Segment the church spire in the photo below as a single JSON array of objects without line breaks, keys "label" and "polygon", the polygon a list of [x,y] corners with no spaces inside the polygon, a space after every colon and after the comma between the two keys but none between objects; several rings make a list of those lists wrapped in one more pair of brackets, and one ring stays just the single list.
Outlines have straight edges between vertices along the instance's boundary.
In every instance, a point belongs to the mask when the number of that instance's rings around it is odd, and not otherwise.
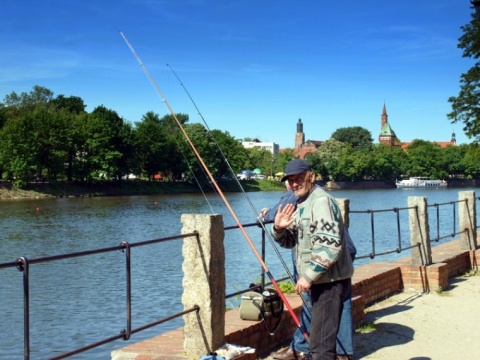
[{"label": "church spire", "polygon": [[381,129],[383,128],[386,123],[388,123],[388,117],[386,109],[386,106],[384,102],[381,118]]}]

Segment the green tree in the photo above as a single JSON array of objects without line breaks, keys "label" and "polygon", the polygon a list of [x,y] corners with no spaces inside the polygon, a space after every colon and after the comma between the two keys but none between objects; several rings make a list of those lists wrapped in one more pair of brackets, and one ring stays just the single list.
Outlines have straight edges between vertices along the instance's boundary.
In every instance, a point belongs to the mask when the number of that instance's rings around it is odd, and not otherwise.
[{"label": "green tree", "polygon": [[275,157],[274,166],[274,174],[279,173],[283,173],[285,170],[286,166],[290,160],[297,158],[299,157],[295,155],[294,150],[290,148],[286,148],[288,149],[285,149]]},{"label": "green tree", "polygon": [[148,112],[143,116],[141,121],[135,124],[135,141],[138,159],[138,167],[136,173],[143,172],[146,174],[149,179],[153,179],[155,174],[165,170],[166,156],[168,154],[169,143],[168,134],[161,121],[158,115],[153,112]]},{"label": "green tree", "polygon": [[446,178],[448,175],[447,171],[442,165],[442,148],[437,144],[432,142],[416,139],[408,146],[407,151],[409,167],[408,176],[429,176],[433,178]]},{"label": "green tree", "polygon": [[[447,116],[450,118],[452,123],[460,122],[464,125],[463,129],[465,133],[469,138],[480,136],[480,63],[478,60],[471,69],[460,76],[460,91],[457,97],[452,96],[447,100],[451,103],[452,111]],[[463,34],[459,39],[458,48],[463,49],[463,57],[477,59],[480,57],[480,22],[473,17],[469,24],[461,27]]]},{"label": "green tree", "polygon": [[214,141],[205,127],[199,123],[193,123],[191,124],[186,124],[184,127],[189,139],[195,150],[193,150],[191,145],[184,141],[179,143],[179,147],[188,165],[188,167],[195,176],[199,182],[203,184],[209,180],[208,176],[200,160],[198,159],[197,154],[200,156],[203,162],[213,177],[220,173],[220,165],[222,160],[218,155],[218,151]]},{"label": "green tree", "polygon": [[11,112],[15,114],[19,111],[28,111],[33,109],[37,107],[38,105],[43,106],[47,106],[51,101],[53,97],[54,93],[50,90],[44,87],[36,85],[30,93],[23,92],[19,94],[15,92],[11,93],[5,97],[4,102]]},{"label": "green tree", "polygon": [[84,152],[89,176],[97,177],[101,175],[120,180],[122,176],[129,173],[127,157],[132,154],[133,150],[133,141],[132,141],[130,125],[125,123],[123,119],[113,110],[108,109],[103,106],[97,106],[88,117],[88,121],[86,129],[87,135],[85,150]]},{"label": "green tree", "polygon": [[63,95],[58,95],[56,98],[51,100],[51,104],[54,106],[57,111],[61,110],[65,110],[71,113],[77,114],[84,113],[86,105],[85,105],[83,100],[79,97],[74,96],[66,97]]},{"label": "green tree", "polygon": [[271,152],[265,149],[254,148],[246,149],[248,153],[248,161],[245,165],[246,168],[252,170],[256,168],[260,168],[263,174],[268,175],[273,171],[274,156]]},{"label": "green tree", "polygon": [[1,130],[0,135],[0,159],[6,178],[25,180],[33,178],[37,169],[36,160],[36,144],[34,135],[32,131],[32,127],[35,122],[35,118],[33,114],[29,113],[22,113],[13,118],[9,118]]},{"label": "green tree", "polygon": [[468,146],[465,152],[465,157],[464,155],[463,161],[465,176],[469,179],[478,179],[480,175],[480,146],[476,143]]},{"label": "green tree", "polygon": [[14,92],[6,96],[4,102],[6,106],[2,111],[5,121],[0,133],[0,160],[7,177],[25,180],[29,180],[36,176],[41,176],[43,168],[47,168],[52,177],[59,171],[58,159],[61,155],[54,128],[58,119],[50,103],[54,93],[45,87],[36,86],[29,94],[24,92],[19,95]]},{"label": "green tree", "polygon": [[370,146],[374,142],[370,132],[366,129],[362,127],[358,126],[352,127],[346,127],[337,129],[330,137],[333,138],[343,143],[350,144],[354,148],[361,148]]},{"label": "green tree", "polygon": [[[193,161],[193,163],[198,162],[193,152],[185,137],[184,132],[188,135],[186,128],[188,127],[189,116],[186,114],[179,113],[175,115],[176,119],[171,115],[166,115],[160,120],[163,131],[167,134],[167,138],[166,151],[164,159],[163,168],[162,172],[167,176],[173,179],[179,179],[186,172],[191,174],[190,162]],[[180,123],[181,127],[177,124]]]},{"label": "green tree", "polygon": [[82,164],[83,152],[83,148],[86,137],[84,131],[84,125],[86,121],[86,114],[84,101],[79,97],[73,96],[67,97],[60,95],[51,100],[51,104],[58,115],[58,124],[56,136],[58,142],[58,149],[62,151],[64,155],[63,164],[65,167],[64,172],[68,181],[72,181],[74,178],[78,180],[84,180],[86,174],[84,173]]},{"label": "green tree", "polygon": [[376,144],[371,147],[370,155],[372,158],[372,165],[371,178],[377,180],[393,180],[401,177],[406,162],[407,154],[399,147],[390,147],[384,144]]},{"label": "green tree", "polygon": [[465,173],[465,168],[464,159],[469,145],[463,144],[459,146],[454,146],[448,145],[446,148],[442,149],[442,156],[443,154],[442,163],[442,167],[450,177],[462,177]]},{"label": "green tree", "polygon": [[[228,176],[226,177],[234,176],[243,169],[248,161],[248,151],[242,146],[241,142],[236,139],[227,132],[223,132],[219,130],[212,130],[211,134],[222,151],[217,153],[224,160],[219,164],[217,176]],[[234,173],[232,174],[226,162],[227,161]]]},{"label": "green tree", "polygon": [[341,172],[338,166],[338,161],[340,156],[344,150],[350,146],[346,143],[341,142],[334,138],[330,138],[323,143],[316,151],[312,164],[317,172],[321,174],[324,180],[335,180],[334,173],[340,176]]},{"label": "green tree", "polygon": [[352,181],[358,181],[372,178],[371,177],[372,169],[372,158],[369,151],[366,151],[362,149],[355,149],[348,147],[341,152],[336,165],[335,171],[333,174],[335,180]]}]

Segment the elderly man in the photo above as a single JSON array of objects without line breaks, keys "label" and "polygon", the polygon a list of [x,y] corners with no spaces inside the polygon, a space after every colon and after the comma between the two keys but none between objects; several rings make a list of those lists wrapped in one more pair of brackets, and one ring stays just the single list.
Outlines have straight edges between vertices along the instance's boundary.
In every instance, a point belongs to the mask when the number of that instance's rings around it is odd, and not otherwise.
[{"label": "elderly man", "polygon": [[335,200],[322,189],[315,185],[315,175],[309,163],[303,160],[295,159],[288,163],[282,181],[288,180],[289,184],[298,200],[297,205],[291,204],[279,206],[272,229],[272,237],[283,247],[296,249],[296,269],[299,275],[295,288],[298,293],[309,292],[312,304],[312,314],[310,334],[310,348],[313,360],[336,360],[336,340],[344,300],[351,289],[351,278],[353,274],[353,268],[351,256],[347,248],[346,232],[340,210]]}]

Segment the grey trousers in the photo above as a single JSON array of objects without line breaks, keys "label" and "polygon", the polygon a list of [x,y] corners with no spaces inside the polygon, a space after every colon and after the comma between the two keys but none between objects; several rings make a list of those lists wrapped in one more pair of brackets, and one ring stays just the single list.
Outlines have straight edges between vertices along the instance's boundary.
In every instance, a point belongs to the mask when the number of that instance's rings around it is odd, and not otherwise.
[{"label": "grey trousers", "polygon": [[313,285],[311,289],[312,313],[312,319],[310,333],[310,347],[313,360],[336,360],[336,343],[337,333],[339,328],[344,299],[351,289],[351,279],[346,279],[337,282]]}]

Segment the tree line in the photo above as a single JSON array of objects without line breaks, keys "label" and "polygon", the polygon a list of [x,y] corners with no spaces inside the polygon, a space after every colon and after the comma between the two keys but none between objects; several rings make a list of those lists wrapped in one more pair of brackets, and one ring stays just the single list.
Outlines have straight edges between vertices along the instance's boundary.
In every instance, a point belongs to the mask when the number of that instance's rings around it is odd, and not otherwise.
[{"label": "tree line", "polygon": [[[33,179],[60,180],[90,182],[102,179],[119,180],[129,174],[136,174],[148,179],[154,179],[157,174],[169,179],[178,179],[191,170],[195,173],[199,173],[199,166],[171,115],[161,117],[153,112],[147,112],[140,121],[133,123],[127,122],[114,111],[103,106],[98,106],[90,113],[85,111],[85,105],[81,97],[59,95],[54,98],[52,90],[39,86],[35,86],[31,92],[18,94],[14,92],[6,96],[0,107],[0,168],[3,179],[15,179],[20,182],[29,181]],[[182,124],[213,173],[220,175],[226,173],[226,166],[212,142],[214,137],[234,168],[238,168],[248,165],[248,153],[241,144],[226,132],[213,130],[210,137],[208,131],[200,124],[188,124],[188,115],[177,113],[177,118]]]},{"label": "tree line", "polygon": [[[120,181],[129,174],[135,174],[153,181],[159,173],[165,179],[173,180],[198,178],[200,182],[208,180],[184,136],[171,115],[161,117],[153,112],[147,112],[140,121],[132,123],[126,121],[113,110],[98,105],[91,113],[85,111],[85,105],[81,97],[60,95],[55,97],[52,91],[40,86],[35,86],[30,93],[8,94],[0,105],[0,168],[3,179],[14,179],[20,185],[32,180],[93,182],[104,179]],[[370,132],[362,127],[339,128],[313,153],[307,156],[317,173],[326,180],[347,181],[372,180],[392,180],[406,175],[428,176],[444,179],[453,177],[478,178],[480,174],[480,149],[477,144],[441,147],[431,142],[416,139],[405,151],[398,147],[391,148],[381,144],[374,144]],[[229,179],[243,169],[261,168],[264,174],[272,176],[283,171],[287,162],[295,156],[293,149],[286,149],[275,155],[266,150],[244,149],[240,140],[221,130],[209,130],[199,123],[189,123],[188,114],[176,114],[178,119],[212,174],[219,179]]]}]

